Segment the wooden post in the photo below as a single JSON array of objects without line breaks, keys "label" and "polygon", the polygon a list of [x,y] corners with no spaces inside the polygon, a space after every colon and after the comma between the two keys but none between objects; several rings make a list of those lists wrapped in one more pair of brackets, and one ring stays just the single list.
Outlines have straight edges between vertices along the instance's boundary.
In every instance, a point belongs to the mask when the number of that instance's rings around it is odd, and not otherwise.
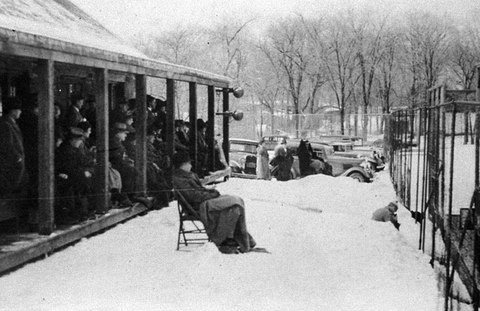
[{"label": "wooden post", "polygon": [[146,79],[146,75],[138,75],[135,76],[136,92],[136,118],[135,122],[136,138],[136,145],[135,164],[136,168],[141,174],[137,175],[136,184],[136,191],[138,195],[146,196],[147,186],[146,178],[147,170],[147,155],[146,138],[147,116],[146,88],[147,84]]},{"label": "wooden post", "polygon": [[106,213],[109,208],[109,183],[108,179],[109,165],[109,113],[108,90],[108,69],[98,68],[95,71],[95,85],[96,121],[96,145],[97,149],[96,160],[97,163],[95,179],[95,193],[96,211],[101,214]]},{"label": "wooden post", "polygon": [[[475,135],[475,185],[479,186],[480,180],[480,174],[479,176],[480,168],[480,109],[476,107],[475,114],[475,127],[474,131]],[[480,224],[480,191],[476,191],[475,196],[475,207],[476,221],[475,248],[475,254],[478,254],[478,250],[480,241],[478,239]],[[477,68],[477,77],[476,100],[478,102],[480,102],[480,64]],[[478,297],[477,297],[476,307],[478,307]],[[474,292],[478,295],[478,290]],[[475,263],[479,262],[476,259]]]},{"label": "wooden post", "polygon": [[197,116],[197,83],[193,82],[189,82],[189,117],[190,125],[189,129],[190,149],[190,154],[192,161],[193,171],[197,171],[197,163],[198,159],[197,154],[197,122],[196,124]]},{"label": "wooden post", "polygon": [[214,142],[215,122],[215,89],[213,85],[209,85],[208,88],[208,119],[206,135],[206,142],[209,149],[207,163],[208,161],[207,169],[212,172],[215,171],[215,146]]},{"label": "wooden post", "polygon": [[40,83],[39,90],[39,111],[38,134],[39,142],[38,146],[39,150],[39,174],[38,178],[39,206],[38,222],[39,228],[39,234],[48,235],[54,231],[54,201],[55,177],[54,154],[54,64],[53,60],[38,60],[39,70],[39,79]]},{"label": "wooden post", "polygon": [[[175,80],[171,79],[167,79],[167,93],[166,116],[166,131],[165,135],[166,139],[166,147],[167,155],[171,158],[175,150],[174,137],[174,133],[175,129],[174,125],[175,113],[175,93],[176,85]],[[171,180],[171,175],[167,177]]]},{"label": "wooden post", "polygon": [[[229,163],[229,118],[231,118],[227,115],[224,115],[223,120],[223,142],[222,146],[225,156],[226,162]],[[228,88],[224,88],[223,91],[223,112],[225,112],[229,111],[229,92]]]},{"label": "wooden post", "polygon": [[477,67],[477,80],[476,97],[476,101],[479,102],[480,102],[480,65],[478,66]]}]

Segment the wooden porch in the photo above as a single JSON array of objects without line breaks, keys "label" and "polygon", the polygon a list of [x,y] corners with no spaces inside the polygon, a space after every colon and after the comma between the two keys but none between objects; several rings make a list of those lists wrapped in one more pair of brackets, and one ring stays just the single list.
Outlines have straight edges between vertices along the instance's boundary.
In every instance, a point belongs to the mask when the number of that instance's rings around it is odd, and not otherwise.
[{"label": "wooden porch", "polygon": [[96,234],[113,227],[117,224],[148,212],[148,208],[140,203],[135,203],[132,207],[121,209],[112,209],[102,215],[97,214],[95,219],[87,220],[71,226],[62,225],[56,227],[52,233],[48,235],[42,235],[36,232],[32,233],[25,228],[20,228],[19,232],[13,233],[4,233],[0,234],[0,276],[22,266],[27,263],[40,258],[45,257],[57,250],[76,242],[83,238]]}]

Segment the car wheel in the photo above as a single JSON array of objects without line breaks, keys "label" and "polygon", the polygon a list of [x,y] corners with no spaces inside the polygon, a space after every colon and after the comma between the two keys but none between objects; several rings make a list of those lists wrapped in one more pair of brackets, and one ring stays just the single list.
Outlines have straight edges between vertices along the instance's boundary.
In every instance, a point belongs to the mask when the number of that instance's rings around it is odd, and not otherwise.
[{"label": "car wheel", "polygon": [[365,178],[364,177],[361,173],[355,172],[347,176],[350,177],[358,181],[359,182],[363,182],[361,183],[365,182]]}]

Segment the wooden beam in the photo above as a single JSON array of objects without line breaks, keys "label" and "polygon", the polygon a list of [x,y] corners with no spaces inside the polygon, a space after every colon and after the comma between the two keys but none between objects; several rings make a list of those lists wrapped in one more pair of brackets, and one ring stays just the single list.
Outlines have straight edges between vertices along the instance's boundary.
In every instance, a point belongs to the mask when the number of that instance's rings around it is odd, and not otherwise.
[{"label": "wooden beam", "polygon": [[39,208],[38,220],[39,230],[39,234],[48,235],[53,232],[54,226],[54,211],[55,177],[54,154],[54,62],[51,60],[38,60],[39,72],[39,112],[38,133],[39,145],[38,143],[39,152],[39,174],[38,178]]},{"label": "wooden beam", "polygon": [[190,155],[192,158],[193,171],[197,171],[198,156],[197,149],[197,122],[196,124],[197,116],[197,83],[193,82],[189,82],[189,119],[190,125],[189,129],[190,149]]},{"label": "wooden beam", "polygon": [[175,102],[176,82],[171,79],[167,79],[166,84],[167,82],[166,116],[166,131],[165,135],[166,139],[166,147],[167,155],[171,158],[175,150],[174,137],[174,133],[175,129],[174,125],[175,113]]},{"label": "wooden beam", "polygon": [[476,96],[476,101],[479,102],[480,102],[480,66],[478,66],[477,69],[477,79]]},{"label": "wooden beam", "polygon": [[147,170],[147,155],[146,138],[147,116],[147,103],[146,99],[147,93],[146,86],[147,88],[146,75],[135,75],[136,93],[136,118],[135,122],[136,138],[136,154],[135,163],[136,169],[141,173],[137,175],[136,186],[136,191],[139,195],[146,196],[147,184],[146,178]]},{"label": "wooden beam", "polygon": [[[230,150],[229,141],[229,118],[231,118],[227,115],[224,115],[223,120],[223,145],[222,145],[225,156],[226,162],[229,163],[229,148]],[[230,107],[229,106],[229,89],[224,87],[223,92],[223,112],[225,112],[229,111]]]},{"label": "wooden beam", "polygon": [[94,79],[95,79],[96,128],[96,146],[97,150],[96,159],[97,164],[95,178],[94,182],[95,186],[94,188],[96,209],[98,213],[104,213],[108,211],[109,207],[109,183],[108,179],[109,167],[109,116],[108,93],[108,70],[104,69],[95,69]]},{"label": "wooden beam", "polygon": [[209,148],[207,166],[208,164],[208,170],[211,172],[215,171],[215,146],[214,142],[215,122],[215,87],[211,84],[208,88],[208,108],[207,106],[208,114],[208,119],[206,135],[206,142]]}]

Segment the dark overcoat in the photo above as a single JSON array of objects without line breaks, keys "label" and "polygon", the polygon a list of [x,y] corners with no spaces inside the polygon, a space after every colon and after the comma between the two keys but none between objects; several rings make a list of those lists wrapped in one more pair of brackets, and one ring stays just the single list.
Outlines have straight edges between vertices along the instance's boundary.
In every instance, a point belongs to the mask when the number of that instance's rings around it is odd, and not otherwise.
[{"label": "dark overcoat", "polygon": [[80,148],[75,148],[68,141],[64,141],[57,149],[55,163],[57,174],[64,174],[68,176],[68,178],[62,182],[72,188],[76,194],[86,194],[90,192],[91,188],[91,177],[86,177],[85,172],[87,171],[91,173],[93,171],[91,167],[91,162],[88,156],[84,154]]},{"label": "dark overcoat", "polygon": [[15,120],[7,116],[0,117],[0,196],[4,196],[11,193],[27,183],[28,179],[28,175],[25,168],[25,157],[22,134]]},{"label": "dark overcoat", "polygon": [[173,176],[173,185],[199,213],[208,235],[209,239],[218,246],[228,239],[234,239],[238,244],[242,252],[248,252],[256,243],[247,231],[245,215],[244,202],[240,197],[231,195],[221,195],[216,189],[208,189],[203,186],[196,174],[179,169],[175,169]]},{"label": "dark overcoat", "polygon": [[70,106],[69,106],[65,115],[65,121],[64,126],[66,132],[70,127],[75,127],[79,124],[78,123],[82,121],[83,117],[77,107],[76,107],[72,105]]}]

